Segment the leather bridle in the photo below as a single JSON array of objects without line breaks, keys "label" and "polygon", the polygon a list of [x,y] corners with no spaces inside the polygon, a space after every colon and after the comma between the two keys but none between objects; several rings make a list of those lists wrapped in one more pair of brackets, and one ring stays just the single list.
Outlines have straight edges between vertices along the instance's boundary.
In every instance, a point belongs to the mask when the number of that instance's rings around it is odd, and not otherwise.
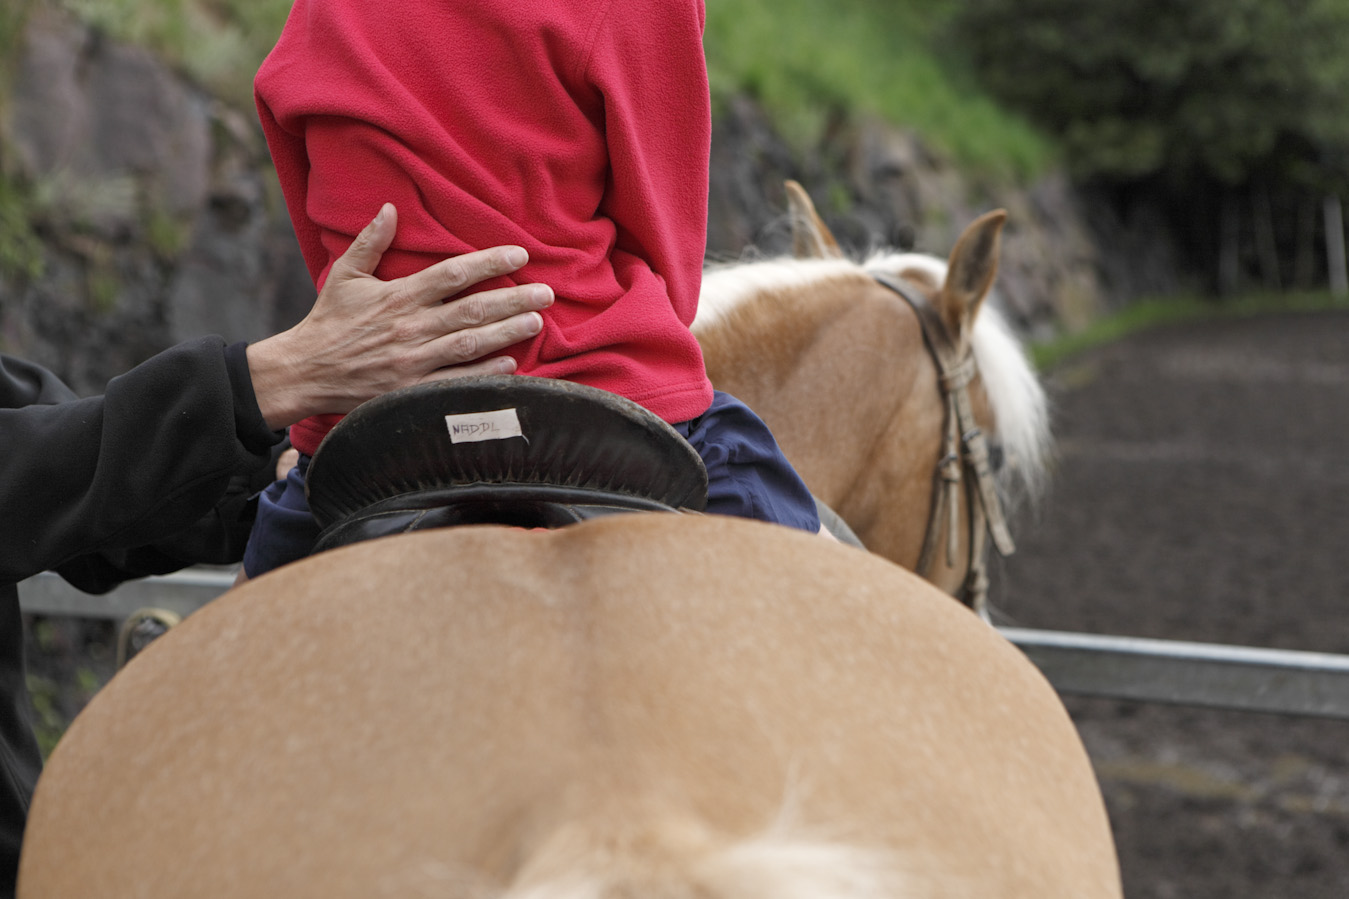
[{"label": "leather bridle", "polygon": [[926,345],[937,367],[939,386],[946,407],[942,451],[935,471],[931,514],[916,572],[924,578],[931,572],[943,528],[946,534],[946,565],[956,566],[959,544],[959,495],[967,479],[973,489],[966,490],[969,529],[967,575],[957,597],[987,621],[989,617],[987,602],[988,587],[986,533],[1002,556],[1010,555],[1015,549],[998,495],[988,441],[975,419],[968,389],[978,371],[973,352],[969,347],[962,353],[938,312],[919,292],[901,279],[874,270],[871,277],[906,301],[918,318]]}]

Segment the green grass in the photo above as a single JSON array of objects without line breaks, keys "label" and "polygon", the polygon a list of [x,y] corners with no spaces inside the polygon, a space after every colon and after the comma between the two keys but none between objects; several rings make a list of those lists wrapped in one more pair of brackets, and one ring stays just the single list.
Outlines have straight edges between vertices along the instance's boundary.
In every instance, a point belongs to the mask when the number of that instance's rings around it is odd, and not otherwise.
[{"label": "green grass", "polygon": [[760,101],[787,138],[803,146],[817,139],[832,117],[871,115],[919,132],[930,145],[967,169],[1002,180],[1026,180],[1046,169],[1054,156],[1051,144],[1024,120],[1004,110],[976,88],[956,56],[942,53],[944,24],[951,5],[922,0],[707,0],[706,50],[715,101],[746,91]]},{"label": "green grass", "polygon": [[290,8],[291,0],[56,0],[60,4],[86,22],[117,39],[147,47],[226,102],[241,109],[252,109],[252,78],[279,35]]},{"label": "green grass", "polygon": [[25,186],[10,178],[0,171],[0,276],[13,277],[23,280],[31,280],[40,277],[44,270],[43,244],[33,227],[34,215],[31,193]]},{"label": "green grass", "polygon": [[1097,319],[1081,331],[1043,342],[1035,343],[1028,347],[1033,365],[1040,371],[1047,371],[1087,351],[1153,328],[1178,324],[1266,314],[1312,312],[1332,310],[1349,311],[1349,298],[1338,298],[1325,291],[1279,293],[1253,293],[1223,301],[1187,296],[1151,299],[1135,303],[1115,314]]},{"label": "green grass", "polygon": [[[0,4],[0,123],[7,119],[6,110],[20,54],[20,50],[28,18],[38,0],[3,0]],[[0,152],[0,163],[4,155]],[[5,136],[0,132],[0,139]]]},{"label": "green grass", "polygon": [[[706,50],[715,101],[746,91],[764,104],[779,130],[800,147],[813,145],[832,122],[870,114],[919,132],[930,145],[963,167],[999,180],[1025,180],[1047,168],[1053,147],[1024,120],[1000,108],[972,84],[957,60],[941,53],[942,32],[952,4],[938,0],[707,0]],[[291,0],[57,0],[80,17],[117,38],[148,47],[233,106],[251,110],[251,79],[283,26]]]},{"label": "green grass", "polygon": [[0,59],[8,61],[14,59],[25,24],[36,0],[6,0],[5,4],[0,4],[0,55]]}]

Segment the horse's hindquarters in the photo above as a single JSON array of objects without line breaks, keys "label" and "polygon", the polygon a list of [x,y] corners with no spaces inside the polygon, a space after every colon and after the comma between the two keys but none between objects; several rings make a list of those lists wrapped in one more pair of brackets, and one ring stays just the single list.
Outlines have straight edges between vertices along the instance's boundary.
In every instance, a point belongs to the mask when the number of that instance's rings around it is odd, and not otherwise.
[{"label": "horse's hindquarters", "polygon": [[479,527],[422,533],[340,549],[260,578],[189,619],[141,654],[91,703],[54,754],[36,796],[21,874],[22,896],[474,896],[583,876],[638,885],[691,880],[710,895],[752,895],[742,887],[795,872],[826,892],[841,868],[871,872],[853,886],[904,884],[913,895],[1114,896],[1119,886],[1104,812],[1086,757],[1057,698],[1029,662],[968,612],[897,567],[864,553],[774,526],[712,517],[653,515],[600,520],[545,534]]}]

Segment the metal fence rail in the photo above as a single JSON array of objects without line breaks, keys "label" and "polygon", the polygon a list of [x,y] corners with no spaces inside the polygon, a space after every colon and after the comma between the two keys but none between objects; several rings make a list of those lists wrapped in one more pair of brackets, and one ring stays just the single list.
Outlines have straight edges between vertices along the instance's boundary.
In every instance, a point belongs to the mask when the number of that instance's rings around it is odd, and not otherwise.
[{"label": "metal fence rail", "polygon": [[[1349,719],[1349,656],[1259,648],[1002,627],[1000,632],[1029,656],[1059,693],[1234,710]],[[235,578],[232,570],[196,568],[170,575],[129,582],[102,596],[82,593],[48,572],[19,584],[20,603],[26,613],[119,620],[146,606],[167,609],[186,617],[228,589]]]},{"label": "metal fence rail", "polygon": [[1226,709],[1349,719],[1349,656],[1226,645],[1011,628],[1000,628],[1001,633],[1025,652],[1060,693]]},{"label": "metal fence rail", "polygon": [[170,610],[185,617],[228,590],[234,580],[234,572],[226,569],[192,568],[169,575],[126,582],[108,593],[100,595],[87,594],[74,588],[56,574],[45,572],[18,584],[20,604],[23,612],[40,615],[122,620],[144,606]]}]

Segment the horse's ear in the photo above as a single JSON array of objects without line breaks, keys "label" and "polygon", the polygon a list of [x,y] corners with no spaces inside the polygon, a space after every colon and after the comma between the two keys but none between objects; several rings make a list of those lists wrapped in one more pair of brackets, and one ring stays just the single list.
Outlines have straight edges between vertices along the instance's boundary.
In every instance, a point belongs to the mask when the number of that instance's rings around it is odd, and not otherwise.
[{"label": "horse's ear", "polygon": [[960,340],[967,336],[980,306],[992,287],[998,268],[1001,232],[1007,219],[1007,214],[1003,209],[984,214],[965,229],[950,255],[946,280],[940,292],[939,303],[942,316],[951,334]]},{"label": "horse's ear", "polygon": [[841,259],[843,254],[835,238],[817,214],[809,195],[799,183],[788,179],[785,184],[792,229],[794,257],[800,259],[814,258]]}]

